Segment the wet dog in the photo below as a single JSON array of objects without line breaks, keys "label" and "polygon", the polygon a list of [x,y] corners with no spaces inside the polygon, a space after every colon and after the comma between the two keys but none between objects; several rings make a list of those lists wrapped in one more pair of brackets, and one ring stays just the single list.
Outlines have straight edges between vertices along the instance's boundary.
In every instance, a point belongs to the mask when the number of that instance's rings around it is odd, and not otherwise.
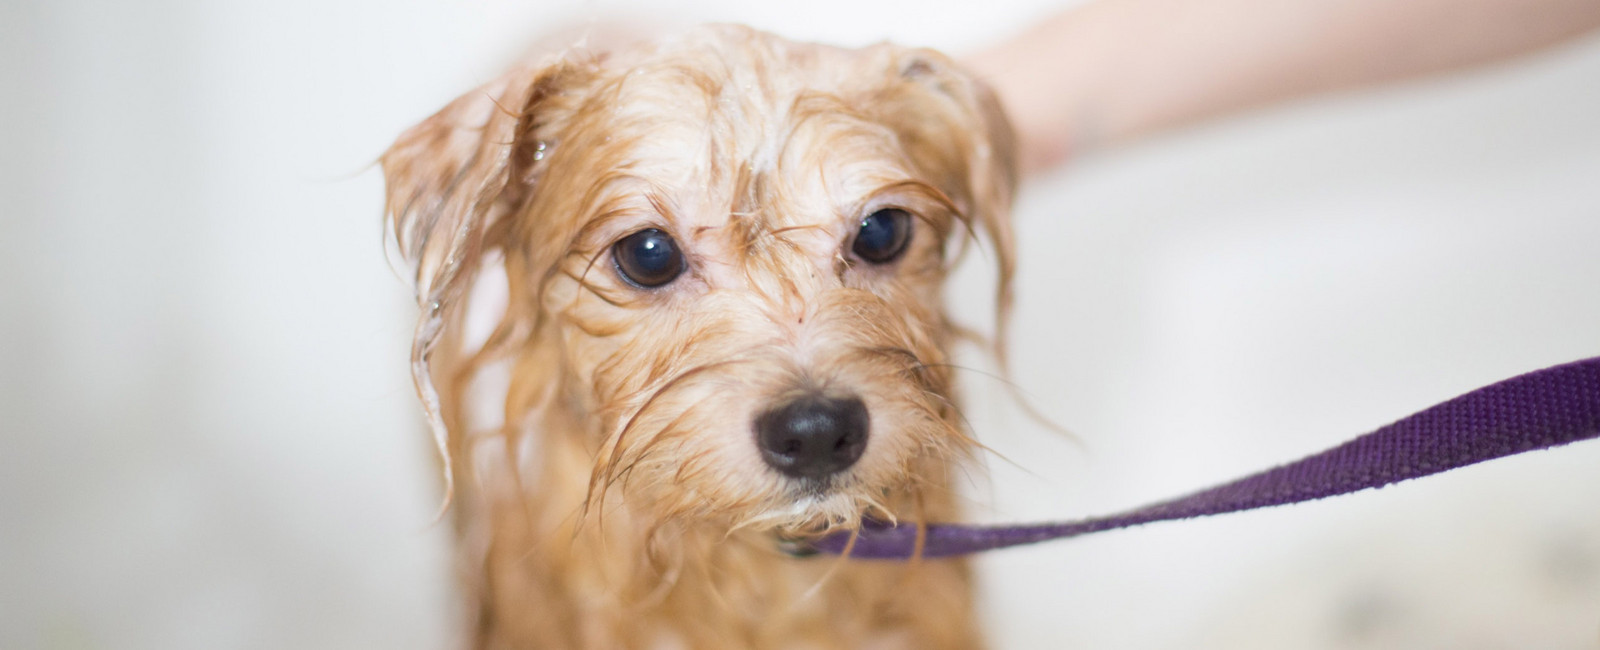
[{"label": "wet dog", "polygon": [[979,646],[967,567],[959,560],[872,563],[785,554],[783,541],[860,525],[864,518],[920,522],[959,518],[951,473],[976,449],[955,406],[948,349],[964,332],[950,319],[940,291],[953,262],[981,236],[999,270],[1002,311],[1012,268],[1008,212],[1016,169],[1009,127],[988,89],[937,52],[881,45],[855,50],[796,43],[738,26],[713,26],[604,51],[571,50],[514,69],[405,132],[383,157],[392,234],[415,273],[422,313],[412,354],[415,378],[445,458],[475,648],[967,648]]}]

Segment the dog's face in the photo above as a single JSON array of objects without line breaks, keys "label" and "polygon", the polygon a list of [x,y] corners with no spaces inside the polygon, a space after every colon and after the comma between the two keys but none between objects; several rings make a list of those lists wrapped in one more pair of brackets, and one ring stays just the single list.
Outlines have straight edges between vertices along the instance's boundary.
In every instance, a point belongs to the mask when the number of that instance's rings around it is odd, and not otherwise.
[{"label": "dog's face", "polygon": [[426,357],[464,321],[462,303],[485,252],[499,250],[509,278],[509,306],[484,355],[514,356],[508,424],[583,438],[589,508],[611,498],[650,518],[793,530],[853,524],[863,515],[899,516],[918,488],[971,446],[952,402],[946,350],[955,333],[941,303],[941,285],[957,253],[984,230],[1007,279],[1010,245],[1005,219],[1014,180],[1008,128],[988,92],[937,54],[882,45],[857,51],[796,44],[740,28],[715,26],[673,41],[519,70],[461,99],[407,134],[384,156],[392,216],[402,250],[418,265],[419,298],[439,313],[418,329],[419,382],[429,382]]}]

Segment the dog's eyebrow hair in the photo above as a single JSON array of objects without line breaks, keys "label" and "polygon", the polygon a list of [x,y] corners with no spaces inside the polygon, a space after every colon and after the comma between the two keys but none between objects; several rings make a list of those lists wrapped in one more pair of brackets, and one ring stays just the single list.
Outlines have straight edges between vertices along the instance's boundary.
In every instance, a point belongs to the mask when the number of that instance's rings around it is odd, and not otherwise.
[{"label": "dog's eyebrow hair", "polygon": [[[584,242],[588,240],[610,223],[634,213],[627,206],[615,205],[600,212],[593,218],[580,227],[572,236],[567,247],[567,256],[577,255],[581,257],[588,255],[588,251],[583,247]],[[590,259],[590,263],[607,249],[605,245],[596,246]],[[613,202],[621,203],[620,199]]]},{"label": "dog's eyebrow hair", "polygon": [[569,251],[579,243],[593,236],[595,232],[607,225],[612,221],[631,212],[624,203],[628,197],[627,193],[619,193],[603,200],[601,194],[612,187],[629,181],[643,183],[649,182],[642,178],[626,172],[610,172],[599,181],[591,185],[579,205],[579,210],[596,213],[594,217],[589,219],[573,233],[568,247]]},{"label": "dog's eyebrow hair", "polygon": [[891,182],[877,189],[876,194],[895,192],[920,195],[936,203],[953,213],[960,214],[959,210],[953,201],[947,194],[932,184],[916,178],[907,178]]},{"label": "dog's eyebrow hair", "polygon": [[913,197],[933,203],[937,207],[949,213],[964,222],[971,221],[969,217],[963,213],[952,199],[943,191],[930,183],[914,178],[906,178],[882,185],[869,194],[863,204],[871,202],[881,196],[895,194]]},{"label": "dog's eyebrow hair", "polygon": [[[896,195],[907,196],[915,200],[931,203],[933,207],[950,215],[960,224],[968,237],[976,240],[978,235],[974,227],[972,218],[966,213],[943,191],[930,183],[914,178],[907,178],[882,185],[872,192],[854,208],[858,212],[887,195]],[[888,201],[885,207],[904,207],[916,219],[925,223],[943,237],[948,234],[948,228],[928,215],[926,210],[917,209],[911,205],[895,206],[893,201]]]},{"label": "dog's eyebrow hair", "polygon": [[660,217],[668,223],[677,223],[676,213],[668,203],[665,193],[660,190],[654,183],[650,183],[650,188],[643,193],[646,200]]},{"label": "dog's eyebrow hair", "polygon": [[[584,244],[611,223],[622,218],[638,215],[646,210],[630,204],[632,198],[641,195],[664,227],[676,222],[676,214],[671,207],[664,191],[654,182],[625,170],[613,170],[591,185],[580,205],[585,212],[593,210],[596,214],[575,231],[568,242],[567,251],[573,253],[583,250]],[[614,186],[626,183],[637,183],[645,187],[641,193],[622,191],[602,200],[601,194]],[[603,252],[604,246],[596,253]]]}]

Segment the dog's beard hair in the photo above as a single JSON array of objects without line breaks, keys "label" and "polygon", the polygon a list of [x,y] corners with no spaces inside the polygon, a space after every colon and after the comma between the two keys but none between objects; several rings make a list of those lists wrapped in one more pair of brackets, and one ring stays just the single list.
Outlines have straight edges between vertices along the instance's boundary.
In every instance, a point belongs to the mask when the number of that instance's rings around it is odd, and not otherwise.
[{"label": "dog's beard hair", "polygon": [[[470,94],[406,136],[384,158],[400,247],[418,265],[420,301],[429,308],[414,351],[421,393],[443,386],[438,407],[448,465],[465,483],[455,510],[470,592],[478,597],[477,643],[561,647],[634,647],[676,638],[693,647],[777,646],[790,641],[849,647],[905,629],[922,645],[972,646],[963,564],[939,562],[835,571],[772,556],[772,534],[803,535],[858,527],[864,517],[919,522],[956,515],[950,472],[977,449],[955,404],[946,350],[963,332],[946,317],[939,292],[950,265],[984,229],[1000,266],[1000,313],[1009,305],[1010,237],[1005,218],[1012,174],[1007,133],[991,102],[935,55],[882,47],[858,55],[723,27],[658,50],[516,71],[491,86],[492,109]],[[871,414],[867,449],[854,466],[826,480],[791,480],[764,466],[750,426],[758,412],[804,391],[856,394]],[[696,255],[685,278],[657,292],[620,282],[607,254],[612,241],[641,227],[664,227]],[[880,270],[846,258],[850,229],[868,197],[885,197],[917,218],[911,248],[895,265]],[[502,256],[509,299],[497,326],[467,342],[471,278],[491,251]],[[486,369],[505,366],[509,375],[498,426],[477,429],[465,405]],[[421,157],[459,161],[443,173],[429,172]]]},{"label": "dog's beard hair", "polygon": [[[905,321],[867,315],[884,309],[870,293],[846,291],[817,310],[885,325],[867,333],[858,326],[838,332],[840,351],[808,371],[789,363],[785,345],[743,340],[763,337],[740,334],[732,322],[711,322],[688,334],[669,332],[620,347],[650,350],[643,358],[618,353],[608,358],[594,374],[603,431],[611,432],[601,443],[590,479],[585,511],[602,510],[607,496],[617,487],[633,507],[647,509],[654,519],[711,522],[730,531],[744,528],[775,529],[796,533],[857,527],[863,513],[894,521],[900,515],[885,502],[884,493],[921,489],[917,464],[930,459],[942,462],[966,451],[968,439],[947,396],[950,389],[939,349],[928,338],[905,331]],[[768,472],[750,472],[761,464],[750,441],[745,404],[768,403],[815,381],[806,375],[831,377],[833,383],[861,387],[876,425],[861,467],[847,475],[815,484],[800,484]],[[658,338],[678,343],[669,354]]]}]

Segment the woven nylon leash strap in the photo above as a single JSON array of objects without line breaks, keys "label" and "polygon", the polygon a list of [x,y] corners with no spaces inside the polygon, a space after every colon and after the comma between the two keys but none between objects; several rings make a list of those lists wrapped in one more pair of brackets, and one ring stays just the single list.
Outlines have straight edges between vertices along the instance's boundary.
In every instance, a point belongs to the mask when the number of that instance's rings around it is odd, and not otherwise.
[{"label": "woven nylon leash strap", "polygon": [[[923,557],[954,556],[1161,521],[1190,518],[1307,501],[1383,486],[1505,456],[1600,437],[1600,356],[1521,375],[1459,396],[1311,457],[1189,495],[1115,515],[1067,522],[1012,526],[927,525],[921,544]],[[915,555],[919,531],[916,525],[864,525],[852,545],[850,531],[835,533],[810,542],[813,550],[837,554],[848,550],[850,557],[866,559],[904,559]]]}]

